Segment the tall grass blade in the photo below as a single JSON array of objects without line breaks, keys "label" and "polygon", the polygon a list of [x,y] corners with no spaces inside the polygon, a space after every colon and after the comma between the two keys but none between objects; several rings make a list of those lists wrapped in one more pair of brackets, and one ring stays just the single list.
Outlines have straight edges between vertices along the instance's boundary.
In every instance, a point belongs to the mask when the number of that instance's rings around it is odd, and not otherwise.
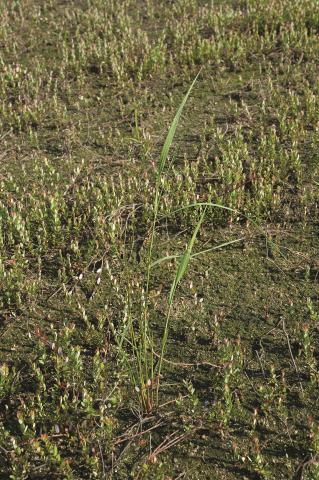
[{"label": "tall grass blade", "polygon": [[[213,247],[206,249],[191,255],[191,259],[206,253],[226,247],[233,244],[238,243],[245,240],[246,237],[241,237],[241,238],[222,243]],[[151,265],[152,269],[155,266],[167,261],[180,258],[181,257],[180,253],[175,255],[171,255],[159,258],[158,260],[154,261]]]},{"label": "tall grass blade", "polygon": [[161,152],[159,161],[157,166],[156,179],[155,193],[154,204],[154,213],[151,234],[149,251],[148,256],[148,266],[146,286],[146,294],[148,294],[151,265],[151,259],[153,248],[155,232],[155,226],[157,221],[160,199],[160,184],[161,176],[164,170],[168,155],[169,150],[173,141],[178,123],[183,110],[186,103],[195,84],[200,73],[199,71],[183,99],[178,109],[176,114],[170,127],[165,141]]},{"label": "tall grass blade", "polygon": [[193,247],[195,243],[198,232],[203,221],[205,216],[206,210],[205,208],[194,230],[193,234],[184,254],[181,259],[178,267],[173,281],[168,299],[169,304],[170,306],[173,302],[176,289],[179,283],[183,277],[187,269],[190,260]]},{"label": "tall grass blade", "polygon": [[183,99],[179,107],[172,123],[169,130],[164,144],[161,152],[157,170],[158,179],[160,177],[165,167],[166,162],[169,150],[173,141],[178,123],[183,110],[186,103],[195,84],[200,73],[200,71],[196,76],[189,89]]},{"label": "tall grass blade", "polygon": [[[146,304],[141,303],[141,314],[139,328],[139,338],[137,342],[134,331],[131,332],[132,337],[133,355],[137,361],[136,374],[139,378],[139,383],[141,390],[141,398],[143,405],[147,405],[147,410],[150,411],[153,403],[153,392],[147,388],[149,380],[154,378],[154,361],[153,354],[148,352],[153,352],[153,346],[152,333],[150,330],[148,316],[148,307],[150,276],[152,265],[152,258],[155,234],[155,230],[159,209],[161,193],[161,180],[168,156],[183,109],[198,78],[199,72],[190,86],[179,107],[170,127],[160,155],[156,170],[155,193],[153,204],[154,209],[150,237],[150,241],[148,254],[145,292]],[[169,299],[170,306],[173,300],[176,288],[178,284],[185,272],[190,259],[192,249],[198,231],[202,222],[203,216],[202,216],[179,266],[176,273]],[[160,371],[162,363],[162,358],[166,346],[169,317],[168,311],[162,343],[162,354],[160,360]],[[136,376],[131,375],[133,379]]]},{"label": "tall grass blade", "polygon": [[[180,262],[176,271],[174,279],[172,283],[171,288],[168,299],[168,304],[169,306],[167,314],[166,319],[162,341],[161,348],[161,352],[158,367],[158,378],[160,378],[164,356],[166,348],[167,340],[168,336],[169,324],[171,309],[174,300],[176,289],[186,272],[191,256],[194,245],[200,228],[203,222],[206,212],[206,208],[205,208],[195,228],[191,239],[188,244],[184,254],[181,258]],[[158,400],[159,383],[158,381],[157,392],[157,398]]]}]

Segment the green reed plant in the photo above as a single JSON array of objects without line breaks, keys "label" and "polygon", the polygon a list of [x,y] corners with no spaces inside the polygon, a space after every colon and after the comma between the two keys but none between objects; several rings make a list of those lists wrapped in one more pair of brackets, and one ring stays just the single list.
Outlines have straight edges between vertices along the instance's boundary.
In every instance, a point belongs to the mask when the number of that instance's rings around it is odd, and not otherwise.
[{"label": "green reed plant", "polygon": [[[156,171],[153,207],[153,213],[146,267],[146,283],[141,295],[140,314],[137,329],[133,321],[133,313],[130,308],[131,302],[130,293],[127,298],[128,307],[125,316],[125,327],[118,341],[121,354],[129,368],[129,374],[137,392],[144,411],[149,412],[158,404],[160,383],[169,330],[170,321],[177,288],[179,284],[185,275],[192,256],[196,256],[243,240],[243,238],[233,240],[195,254],[192,253],[200,228],[204,220],[208,207],[217,207],[235,215],[240,213],[235,209],[211,202],[199,202],[182,207],[174,212],[197,207],[200,215],[192,234],[183,254],[170,256],[152,261],[155,242],[156,225],[158,221],[162,195],[163,176],[169,153],[182,112],[198,77],[197,75],[183,99],[172,122],[162,149]],[[176,258],[178,263],[168,296],[167,301],[168,306],[165,318],[163,334],[161,339],[159,359],[155,367],[156,353],[154,349],[153,333],[150,327],[150,286],[151,272],[154,266],[166,260]],[[124,349],[124,345],[130,345],[133,357],[133,364]]]},{"label": "green reed plant", "polygon": [[[146,268],[146,280],[145,289],[142,293],[141,298],[141,308],[140,319],[138,323],[138,332],[136,332],[132,321],[132,316],[130,311],[127,312],[127,327],[124,331],[119,344],[122,353],[129,366],[130,377],[134,384],[143,408],[146,412],[150,412],[154,405],[154,389],[156,389],[156,403],[158,403],[158,396],[162,366],[167,341],[171,311],[177,286],[185,274],[191,255],[192,250],[199,230],[204,219],[205,209],[203,212],[196,226],[190,241],[184,254],[181,258],[180,262],[174,277],[168,299],[168,310],[166,316],[163,337],[162,336],[160,358],[158,364],[155,369],[153,334],[150,327],[149,320],[150,294],[150,279],[152,267],[152,261],[154,246],[156,225],[158,220],[162,189],[162,180],[169,153],[183,109],[197,80],[199,74],[197,74],[181,103],[170,127],[161,152],[155,175],[155,192],[153,204],[153,218],[151,228]],[[128,358],[122,347],[124,339],[131,346],[133,355],[134,363],[128,362]],[[128,334],[128,339],[123,336]],[[130,302],[128,297],[128,305]]]}]

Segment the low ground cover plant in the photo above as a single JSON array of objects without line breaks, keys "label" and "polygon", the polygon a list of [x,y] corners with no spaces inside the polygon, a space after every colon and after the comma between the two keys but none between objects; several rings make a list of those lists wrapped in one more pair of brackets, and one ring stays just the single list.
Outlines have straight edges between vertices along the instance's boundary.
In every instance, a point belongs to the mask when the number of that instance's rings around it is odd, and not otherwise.
[{"label": "low ground cover plant", "polygon": [[318,131],[318,78],[317,74],[319,9],[316,0],[286,1],[254,0],[209,2],[200,0],[154,1],[124,0],[120,2],[93,0],[63,2],[27,0],[22,2],[0,2],[0,340],[0,478],[13,480],[68,479],[291,479],[319,479],[318,352],[318,204],[319,192]]}]

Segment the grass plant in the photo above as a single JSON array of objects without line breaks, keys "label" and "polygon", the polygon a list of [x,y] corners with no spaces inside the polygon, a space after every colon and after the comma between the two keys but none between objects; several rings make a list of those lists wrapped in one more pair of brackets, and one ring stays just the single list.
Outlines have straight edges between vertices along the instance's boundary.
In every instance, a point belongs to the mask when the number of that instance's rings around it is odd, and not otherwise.
[{"label": "grass plant", "polygon": [[319,209],[318,113],[319,105],[318,62],[319,9],[317,0],[237,0],[117,1],[89,0],[64,2],[28,0],[0,4],[0,480],[82,479],[259,479],[318,478],[318,343],[318,229]]}]

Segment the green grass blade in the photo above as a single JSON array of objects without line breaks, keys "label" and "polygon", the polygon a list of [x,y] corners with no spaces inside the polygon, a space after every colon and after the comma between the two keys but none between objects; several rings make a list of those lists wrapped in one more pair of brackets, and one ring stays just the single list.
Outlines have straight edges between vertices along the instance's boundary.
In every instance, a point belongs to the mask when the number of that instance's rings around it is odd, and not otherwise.
[{"label": "green grass blade", "polygon": [[[223,205],[210,202],[197,202],[195,203],[186,205],[177,209],[173,210],[169,215],[172,215],[181,211],[196,207],[202,206],[209,207],[214,207],[218,208],[235,213],[247,218],[244,214],[237,210]],[[168,216],[167,213],[166,216]]]},{"label": "green grass blade", "polygon": [[[244,240],[245,240],[246,237],[241,237],[241,238],[229,241],[201,251],[191,255],[191,259],[211,251],[217,250],[233,244],[238,243]],[[181,257],[180,253],[175,255],[171,255],[163,257],[155,261],[151,264],[151,267],[153,267],[167,261],[180,258]]]},{"label": "green grass blade", "polygon": [[169,150],[173,141],[178,123],[183,110],[185,105],[194,86],[200,73],[200,71],[196,76],[189,89],[183,99],[179,107],[172,123],[169,130],[164,144],[161,152],[157,170],[158,179],[163,171],[165,167],[166,162]]},{"label": "green grass blade", "polygon": [[174,297],[177,286],[180,280],[181,280],[184,275],[188,265],[190,259],[190,255],[188,250],[186,250],[181,258],[180,262],[177,269],[176,274],[171,286],[170,293],[168,299],[170,306],[173,302]]},{"label": "green grass blade", "polygon": [[[202,224],[206,213],[206,208],[205,208],[194,230],[193,234],[181,259],[179,264],[173,281],[171,287],[168,299],[168,306],[169,304],[168,312],[166,318],[161,348],[161,352],[158,367],[158,376],[160,377],[168,336],[170,314],[174,299],[177,286],[184,276],[188,266],[191,257],[191,253],[197,237],[197,235]],[[157,389],[157,398],[158,400],[159,383]]]},{"label": "green grass blade", "polygon": [[160,184],[161,176],[164,170],[169,150],[173,141],[178,123],[183,110],[185,105],[194,86],[198,78],[200,71],[199,71],[191,85],[188,90],[181,103],[170,127],[165,141],[161,152],[159,161],[157,166],[156,179],[155,196],[153,206],[154,204],[154,216],[151,229],[149,252],[148,253],[148,263],[146,285],[146,296],[148,295],[150,276],[151,264],[151,260],[153,248],[155,233],[155,227],[157,220],[160,201]]},{"label": "green grass blade", "polygon": [[189,263],[191,257],[191,253],[193,249],[196,239],[198,233],[205,216],[206,210],[205,208],[194,230],[193,234],[184,254],[181,259],[172,284],[168,300],[169,304],[172,304],[177,286],[183,277],[185,273]]},{"label": "green grass blade", "polygon": [[245,237],[241,237],[241,238],[226,242],[225,242],[214,247],[209,248],[193,254],[191,258],[195,258],[196,257],[214,250],[220,249],[233,244],[238,243],[245,240]]}]

